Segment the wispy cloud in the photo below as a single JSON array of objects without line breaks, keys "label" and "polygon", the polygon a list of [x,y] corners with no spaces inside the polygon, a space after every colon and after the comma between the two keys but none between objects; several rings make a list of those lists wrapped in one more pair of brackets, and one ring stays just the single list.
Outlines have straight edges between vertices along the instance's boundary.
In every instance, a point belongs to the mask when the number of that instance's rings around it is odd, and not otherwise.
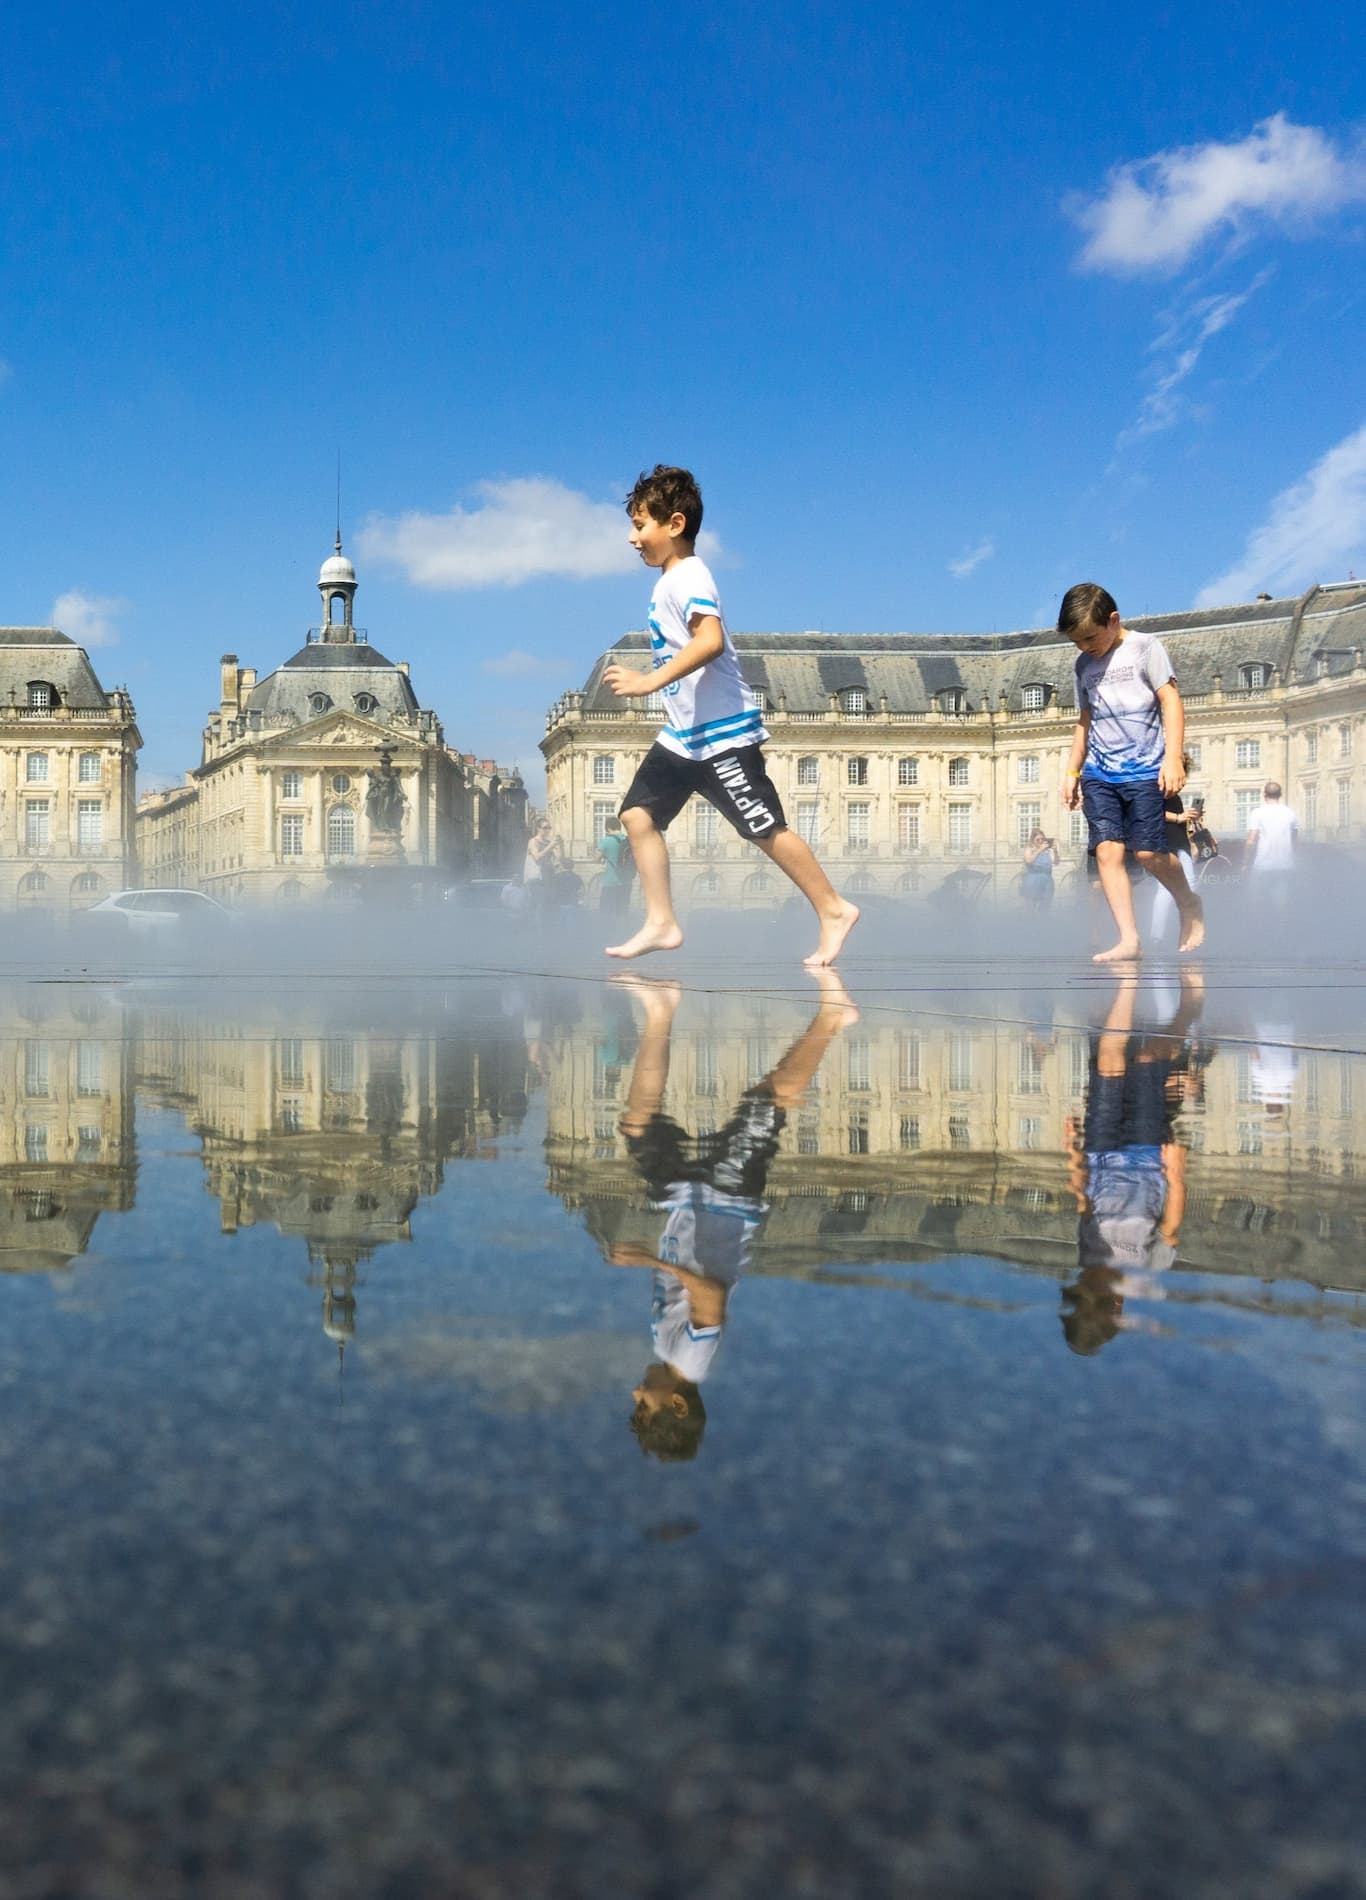
[{"label": "wispy cloud", "polygon": [[948,563],[948,570],[956,579],[966,579],[982,564],[994,557],[996,550],[994,539],[986,537]]},{"label": "wispy cloud", "polygon": [[1304,588],[1313,582],[1341,578],[1350,564],[1366,552],[1366,428],[1365,424],[1330,450],[1300,480],[1274,498],[1265,520],[1252,532],[1239,559],[1201,590],[1196,605],[1206,607],[1249,598],[1254,592],[1264,590],[1282,594]]},{"label": "wispy cloud", "polygon": [[1152,346],[1159,359],[1152,383],[1133,420],[1117,435],[1116,451],[1121,453],[1133,447],[1138,441],[1174,427],[1190,409],[1182,388],[1193,373],[1208,341],[1229,327],[1246,303],[1275,275],[1269,270],[1259,273],[1244,291],[1199,299],[1172,317]]},{"label": "wispy cloud", "polygon": [[1110,171],[1103,191],[1093,198],[1075,193],[1063,207],[1088,236],[1078,261],[1082,269],[1126,275],[1173,272],[1201,246],[1218,233],[1240,234],[1260,220],[1291,228],[1346,205],[1366,200],[1366,155],[1360,141],[1342,147],[1320,128],[1296,125],[1281,112],[1262,122],[1244,139],[1168,149]]},{"label": "wispy cloud", "polygon": [[116,620],[127,609],[128,603],[116,597],[87,594],[79,590],[71,590],[58,595],[50,610],[49,623],[86,648],[116,644],[119,636]]},{"label": "wispy cloud", "polygon": [[512,648],[500,656],[484,660],[480,669],[485,673],[496,677],[511,678],[527,678],[552,670],[551,663],[540,660],[523,650]]},{"label": "wispy cloud", "polygon": [[[413,512],[368,518],[357,539],[364,557],[399,569],[414,586],[440,591],[514,586],[545,577],[585,580],[629,573],[640,567],[639,557],[628,546],[629,524],[621,501],[600,501],[546,477],[480,482],[475,489],[479,504],[468,509],[457,504],[444,514]],[[698,548],[714,555],[719,546],[714,536],[703,535]]]}]

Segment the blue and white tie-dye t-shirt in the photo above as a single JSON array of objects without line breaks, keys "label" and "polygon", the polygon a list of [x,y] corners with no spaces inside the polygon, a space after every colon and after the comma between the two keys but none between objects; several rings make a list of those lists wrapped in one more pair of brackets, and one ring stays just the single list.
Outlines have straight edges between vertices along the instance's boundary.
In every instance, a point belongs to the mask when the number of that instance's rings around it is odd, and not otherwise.
[{"label": "blue and white tie-dye t-shirt", "polygon": [[667,720],[657,742],[685,758],[704,760],[739,747],[764,743],[767,738],[757,695],[745,684],[722,612],[719,595],[710,571],[700,558],[690,555],[662,574],[651,600],[648,623],[656,668],[667,663],[692,639],[692,620],[709,614],[721,620],[725,646],[716,659],[662,689]]},{"label": "blue and white tie-dye t-shirt", "polygon": [[1163,643],[1154,635],[1130,630],[1104,655],[1078,654],[1075,667],[1078,710],[1091,712],[1091,726],[1083,776],[1117,784],[1156,778],[1163,761],[1165,740],[1158,689],[1176,677]]}]

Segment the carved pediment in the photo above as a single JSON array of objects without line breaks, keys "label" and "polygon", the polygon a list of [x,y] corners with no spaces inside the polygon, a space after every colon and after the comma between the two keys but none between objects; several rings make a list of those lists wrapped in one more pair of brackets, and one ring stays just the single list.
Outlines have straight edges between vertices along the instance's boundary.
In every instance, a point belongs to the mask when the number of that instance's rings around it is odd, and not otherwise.
[{"label": "carved pediment", "polygon": [[357,746],[374,747],[379,741],[389,736],[388,729],[381,723],[351,715],[342,714],[323,718],[291,734],[292,745],[314,747]]}]

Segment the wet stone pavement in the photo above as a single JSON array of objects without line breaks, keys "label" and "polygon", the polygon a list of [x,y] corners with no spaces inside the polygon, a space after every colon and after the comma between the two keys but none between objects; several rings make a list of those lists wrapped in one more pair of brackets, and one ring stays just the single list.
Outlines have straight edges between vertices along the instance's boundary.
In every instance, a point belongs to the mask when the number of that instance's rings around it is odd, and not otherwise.
[{"label": "wet stone pavement", "polygon": [[0,988],[0,1887],[7,1900],[406,1896],[627,1896],[1327,1896],[1366,1892],[1360,1765],[1366,1745],[1366,1087],[1359,968],[1157,967],[1141,976],[963,962],[914,975],[874,962],[840,981],[739,968],[673,984],[476,968],[403,982],[21,979]]}]

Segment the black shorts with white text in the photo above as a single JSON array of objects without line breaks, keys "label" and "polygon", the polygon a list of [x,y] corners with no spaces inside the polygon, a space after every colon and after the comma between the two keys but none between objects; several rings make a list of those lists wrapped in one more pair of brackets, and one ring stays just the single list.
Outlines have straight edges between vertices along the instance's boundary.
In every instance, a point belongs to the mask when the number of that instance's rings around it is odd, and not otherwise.
[{"label": "black shorts with white text", "polygon": [[763,840],[787,825],[779,796],[767,774],[760,744],[742,747],[702,760],[686,759],[656,741],[642,761],[623,800],[620,812],[641,808],[649,813],[657,829],[663,833],[695,792],[724,814],[741,837]]}]

